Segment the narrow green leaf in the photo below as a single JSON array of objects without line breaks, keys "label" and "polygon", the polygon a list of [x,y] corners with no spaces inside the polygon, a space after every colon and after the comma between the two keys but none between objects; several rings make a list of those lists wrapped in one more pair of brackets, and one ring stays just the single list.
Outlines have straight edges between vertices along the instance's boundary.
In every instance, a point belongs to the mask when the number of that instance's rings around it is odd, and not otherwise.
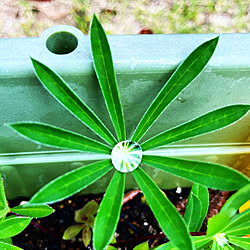
[{"label": "narrow green leaf", "polygon": [[28,203],[35,203],[39,204],[44,203],[53,203],[59,201],[68,197],[78,192],[91,184],[103,176],[113,168],[112,164],[110,160],[101,161],[87,165],[71,171],[53,180],[46,185],[35,194]]},{"label": "narrow green leaf", "polygon": [[[195,249],[200,249],[202,246],[202,249],[207,246],[211,245],[212,241],[212,237],[210,236],[192,236],[191,239],[195,247]],[[168,243],[163,244],[156,248],[156,250],[179,250],[178,248],[174,246],[172,242],[168,242]]]},{"label": "narrow green leaf", "polygon": [[[109,244],[105,250],[117,250],[117,248],[110,245]],[[116,239],[113,235],[113,237],[110,242],[110,244],[115,244],[116,243]]]},{"label": "narrow green leaf", "polygon": [[117,135],[119,141],[125,140],[125,126],[123,112],[119,94],[113,63],[112,56],[110,48],[107,37],[103,28],[101,24],[94,14],[93,18],[90,31],[90,36],[94,66],[99,83],[101,88],[108,111]]},{"label": "narrow green leaf", "polygon": [[29,224],[32,219],[33,218],[25,217],[16,217],[9,219],[5,220],[0,223],[0,239],[3,239],[15,236],[16,235],[23,231]]},{"label": "narrow green leaf", "polygon": [[133,135],[131,140],[138,142],[158,118],[166,108],[177,96],[184,89],[197,77],[207,64],[209,60],[212,56],[214,52],[218,42],[219,37],[216,37],[202,44],[198,47],[183,61],[170,78],[159,93],[150,106],[142,118],[137,127]]},{"label": "narrow green leaf", "polygon": [[196,136],[213,131],[214,131],[227,126],[233,123],[239,119],[247,113],[250,109],[250,105],[233,105],[224,107],[208,113],[197,118],[191,121],[166,131],[156,136],[141,144],[143,151],[166,145],[170,143],[176,142],[182,140]]},{"label": "narrow green leaf", "polygon": [[[244,186],[229,198],[222,208],[218,214],[209,219],[208,223],[207,232],[208,235],[212,235],[218,232],[223,230],[226,226],[227,229],[230,224],[230,220],[237,212],[240,206],[242,206],[249,198],[250,188],[250,184],[248,184]],[[233,224],[233,219],[232,222]]]},{"label": "narrow green leaf", "polygon": [[73,225],[69,227],[64,231],[63,238],[65,240],[70,240],[76,236],[77,236],[79,232],[83,229],[84,225],[85,224],[76,224],[78,225]]},{"label": "narrow green leaf", "polygon": [[12,239],[10,238],[4,238],[6,239],[1,239],[0,241],[5,243],[12,244],[13,244]]},{"label": "narrow green leaf", "polygon": [[148,242],[144,242],[140,244],[133,248],[133,250],[149,250]]},{"label": "narrow green leaf", "polygon": [[246,238],[233,236],[228,236],[229,242],[233,244],[243,248],[246,249],[250,249],[250,238]]},{"label": "narrow green leaf", "polygon": [[93,236],[93,244],[95,250],[103,250],[108,245],[112,238],[116,228],[119,218],[121,208],[122,204],[122,199],[124,194],[125,182],[125,174],[118,171],[116,171],[107,189],[103,199],[100,205],[100,207],[95,220]]},{"label": "narrow green leaf", "polygon": [[212,245],[212,248],[210,249],[215,250],[222,250],[225,248],[223,246],[219,245],[217,241],[215,239]]},{"label": "narrow green leaf", "polygon": [[247,222],[241,224],[236,227],[234,227],[230,229],[225,232],[227,235],[231,235],[242,236],[250,234],[250,225],[249,221],[245,221]]},{"label": "narrow green leaf", "polygon": [[193,244],[192,246],[191,238],[188,232],[188,230],[184,221],[176,209],[163,193],[153,181],[141,168],[138,168],[132,172],[132,173],[138,185],[142,191],[160,226],[171,242],[177,247],[181,249],[193,249]]},{"label": "narrow green leaf", "polygon": [[27,123],[22,122],[20,123],[11,124],[10,126],[18,132],[28,138],[32,140],[46,145],[53,146],[70,149],[80,150],[85,152],[89,152],[109,154],[111,153],[111,148],[101,143],[89,138],[73,132],[57,127],[42,123],[31,122]]},{"label": "narrow green leaf", "polygon": [[249,200],[250,187],[250,183],[246,184],[248,184],[244,186],[229,198],[222,208],[220,212],[221,213],[226,213],[231,217],[235,215],[240,207],[246,202]]},{"label": "narrow green leaf", "polygon": [[238,216],[234,216],[234,218],[223,228],[223,232],[225,232],[242,224],[246,222],[249,222],[250,224],[250,209],[247,210],[242,213],[237,215]]},{"label": "narrow green leaf", "polygon": [[191,192],[189,196],[187,205],[185,213],[183,217],[187,225],[190,232],[194,232],[198,231],[196,229],[200,221],[201,216],[202,204],[199,198],[191,191]]},{"label": "narrow green leaf", "polygon": [[88,225],[84,224],[82,231],[82,239],[85,247],[87,247],[90,243],[92,237],[92,233],[91,229]]},{"label": "narrow green leaf", "polygon": [[207,187],[196,183],[194,183],[192,188],[192,192],[198,197],[201,202],[201,206],[200,219],[195,230],[197,232],[199,232],[205,218],[207,214],[209,206],[209,193]]},{"label": "narrow green leaf", "polygon": [[81,223],[85,222],[86,223],[91,216],[95,215],[99,207],[98,203],[93,200],[89,202],[88,202],[83,208],[76,211],[75,214],[75,221]]},{"label": "narrow green leaf", "polygon": [[60,76],[48,67],[35,59],[31,58],[36,74],[38,78],[44,86],[52,95],[55,98],[66,108],[74,115],[97,134],[107,142],[113,146],[116,144],[116,139],[105,126],[102,122],[86,104],[80,99]]},{"label": "narrow green leaf", "polygon": [[227,214],[223,213],[218,213],[218,214],[212,217],[208,220],[207,233],[208,236],[214,235],[219,232],[224,232],[223,229],[224,227],[230,223],[230,218]]},{"label": "narrow green leaf", "polygon": [[16,213],[23,216],[27,216],[36,218],[41,217],[45,217],[49,215],[54,212],[54,209],[48,206],[49,205],[42,204],[36,205],[38,204],[33,204],[25,203],[27,204],[17,206],[12,208],[11,207],[11,212]]},{"label": "narrow green leaf", "polygon": [[5,193],[4,185],[3,180],[3,178],[1,178],[1,172],[0,174],[0,219],[5,217],[7,214],[9,209],[8,204]]},{"label": "narrow green leaf", "polygon": [[177,176],[182,177],[186,179],[206,186],[210,188],[224,190],[235,190],[240,188],[249,182],[248,178],[239,172],[235,170],[225,166],[217,164],[186,160],[179,159],[167,157],[157,156],[152,156],[144,155],[142,161],[143,163],[170,173]]},{"label": "narrow green leaf", "polygon": [[22,250],[22,249],[16,246],[3,242],[0,241],[0,249],[7,250]]},{"label": "narrow green leaf", "polygon": [[227,244],[223,246],[223,250],[233,250],[234,249],[231,245]]}]

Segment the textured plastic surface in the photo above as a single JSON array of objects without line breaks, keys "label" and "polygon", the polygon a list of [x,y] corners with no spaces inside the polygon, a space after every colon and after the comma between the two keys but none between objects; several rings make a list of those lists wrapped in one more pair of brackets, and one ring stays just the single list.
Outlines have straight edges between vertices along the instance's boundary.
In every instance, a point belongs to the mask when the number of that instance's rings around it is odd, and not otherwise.
[{"label": "textured plastic surface", "polygon": [[[36,78],[29,57],[31,56],[46,64],[58,72],[78,94],[96,113],[113,132],[112,127],[93,69],[90,48],[89,37],[83,35],[78,29],[68,26],[55,26],[45,31],[39,38],[11,39],[0,39],[0,159],[9,154],[18,160],[18,153],[48,151],[53,149],[36,144],[20,137],[5,124],[22,121],[40,121],[75,131],[93,138],[97,138],[91,131],[84,126],[56,101],[42,86]],[[120,93],[124,110],[127,135],[131,135],[143,114],[170,74],[183,59],[195,48],[203,42],[215,36],[214,34],[201,34],[197,35],[156,35],[110,36],[108,38],[111,46]],[[205,70],[167,109],[142,140],[162,131],[194,118],[204,113],[226,105],[237,103],[250,104],[250,34],[222,34],[216,52]],[[18,196],[30,196],[40,187],[55,177],[69,170],[87,163],[73,160],[57,163],[29,164],[1,164],[0,169],[6,181],[7,194],[11,198]],[[249,135],[250,114],[241,120],[227,128],[183,142],[182,144],[211,143],[228,143],[245,141]],[[149,173],[162,188],[169,188],[189,185],[189,183],[154,169],[148,168]],[[110,177],[106,176],[88,188],[85,192],[104,192]],[[210,160],[221,163],[232,165],[237,157],[202,156],[194,159]],[[126,183],[126,189],[133,188],[135,184],[130,174]]]}]

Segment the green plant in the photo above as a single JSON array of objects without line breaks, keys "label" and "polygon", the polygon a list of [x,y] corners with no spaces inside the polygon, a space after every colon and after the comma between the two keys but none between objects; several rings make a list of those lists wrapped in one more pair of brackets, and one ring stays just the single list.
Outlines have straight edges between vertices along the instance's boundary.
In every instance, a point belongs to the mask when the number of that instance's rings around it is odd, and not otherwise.
[{"label": "green plant", "polygon": [[[246,202],[249,200],[250,188],[250,183],[242,188],[230,197],[217,215],[211,217],[208,221],[207,232],[205,236],[193,236],[192,239],[196,249],[212,249],[217,250],[228,249],[250,249],[250,238],[244,236],[250,234],[250,208],[241,213],[237,213],[238,209]],[[203,193],[197,191],[205,188],[196,184],[193,187],[189,197],[187,209],[184,216],[188,222],[189,231],[194,233],[193,229],[200,230],[200,223],[197,223],[200,214],[204,211],[208,209],[207,195],[207,191]],[[158,250],[170,250],[178,249],[170,242],[155,248]],[[192,215],[196,214],[196,216]]]},{"label": "green plant", "polygon": [[95,71],[98,79],[109,114],[116,132],[117,139],[94,113],[71,89],[59,75],[45,65],[35,59],[31,59],[37,76],[46,89],[63,105],[81,121],[96,133],[105,143],[99,142],[82,135],[46,124],[32,122],[26,123],[22,122],[9,125],[15,130],[30,139],[47,145],[78,150],[86,152],[102,153],[108,159],[100,161],[78,168],[59,177],[47,184],[32,197],[28,204],[53,203],[75,194],[100,178],[115,167],[115,172],[110,182],[100,206],[95,222],[93,233],[93,243],[95,250],[104,249],[109,243],[113,236],[118,222],[125,185],[125,174],[130,171],[144,195],[163,231],[175,246],[181,249],[193,249],[194,247],[185,222],[171,203],[154,182],[142,168],[143,163],[150,166],[214,189],[231,190],[236,190],[249,183],[248,178],[240,173],[223,165],[179,159],[161,156],[145,155],[144,153],[152,149],[219,129],[235,122],[249,111],[250,105],[234,105],[223,107],[203,115],[189,122],[163,132],[146,141],[139,145],[140,140],[167,107],[178,95],[184,89],[201,73],[214,53],[219,38],[216,37],[202,44],[191,53],[178,67],[163,87],[143,116],[129,141],[125,133],[125,122],[110,49],[107,37],[98,19],[94,16],[92,21],[90,33],[91,45]]},{"label": "green plant", "polygon": [[[28,203],[10,208],[7,201],[4,188],[3,180],[0,174],[0,181],[1,179],[0,186],[0,249],[21,249],[12,245],[11,237],[15,236],[24,230],[31,222],[32,218],[43,217],[50,215],[54,210],[47,205],[43,204],[30,204]],[[13,214],[7,217],[6,217],[8,213]]]},{"label": "green plant", "polygon": [[99,205],[93,200],[89,202],[81,209],[76,211],[75,214],[75,220],[78,224],[68,227],[65,231],[63,237],[64,240],[69,240],[76,236],[81,230],[82,232],[82,239],[85,246],[86,247],[89,245],[92,237],[92,232],[94,224],[95,217],[94,216],[97,212]]}]

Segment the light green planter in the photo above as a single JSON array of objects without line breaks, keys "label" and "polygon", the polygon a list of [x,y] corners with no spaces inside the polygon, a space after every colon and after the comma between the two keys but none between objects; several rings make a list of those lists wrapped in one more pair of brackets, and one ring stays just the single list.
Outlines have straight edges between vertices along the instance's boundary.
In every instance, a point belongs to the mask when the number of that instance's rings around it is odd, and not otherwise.
[{"label": "light green planter", "polygon": [[[69,26],[57,26],[45,31],[40,38],[10,39],[0,39],[0,170],[6,182],[7,195],[10,199],[17,196],[30,196],[42,186],[50,180],[61,174],[86,163],[83,153],[68,151],[60,151],[33,143],[21,137],[8,127],[7,124],[22,121],[39,121],[62,127],[95,138],[94,134],[68,112],[44,89],[35,76],[29,56],[32,56],[57,71],[84,100],[113,132],[112,127],[93,69],[90,50],[89,37],[85,36],[77,29]],[[127,134],[130,135],[151,102],[178,64],[196,47],[203,42],[215,36],[211,34],[200,34],[198,35],[154,35],[122,36],[109,36],[126,122]],[[202,114],[220,107],[235,103],[250,104],[250,34],[222,34],[215,53],[207,68],[171,105],[145,136],[144,140],[155,134],[192,119]],[[229,165],[233,165],[238,156],[234,154],[227,156],[220,154],[250,152],[249,143],[242,146],[233,145],[229,147],[209,148],[204,147],[168,148],[166,152],[174,156],[217,162]],[[230,127],[180,143],[177,145],[192,144],[222,143],[227,144],[246,141],[249,135],[250,114]],[[178,186],[188,186],[190,183],[157,170],[149,168],[151,175],[161,188],[172,188]],[[109,174],[88,188],[84,192],[104,192],[110,179]],[[125,185],[127,189],[134,188],[135,184],[130,175]],[[193,154],[198,154],[201,156],[189,156]]]}]

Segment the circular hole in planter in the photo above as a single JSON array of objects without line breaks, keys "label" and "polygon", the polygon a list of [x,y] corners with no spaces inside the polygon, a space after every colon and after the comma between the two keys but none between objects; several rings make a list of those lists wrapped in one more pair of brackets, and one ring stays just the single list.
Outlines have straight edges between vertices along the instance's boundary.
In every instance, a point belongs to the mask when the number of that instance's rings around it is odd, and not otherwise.
[{"label": "circular hole in planter", "polygon": [[48,49],[50,51],[55,54],[68,54],[74,51],[77,47],[78,43],[78,39],[71,33],[64,31],[59,31],[61,32],[57,32],[48,37],[48,38],[46,42],[46,46]]}]

